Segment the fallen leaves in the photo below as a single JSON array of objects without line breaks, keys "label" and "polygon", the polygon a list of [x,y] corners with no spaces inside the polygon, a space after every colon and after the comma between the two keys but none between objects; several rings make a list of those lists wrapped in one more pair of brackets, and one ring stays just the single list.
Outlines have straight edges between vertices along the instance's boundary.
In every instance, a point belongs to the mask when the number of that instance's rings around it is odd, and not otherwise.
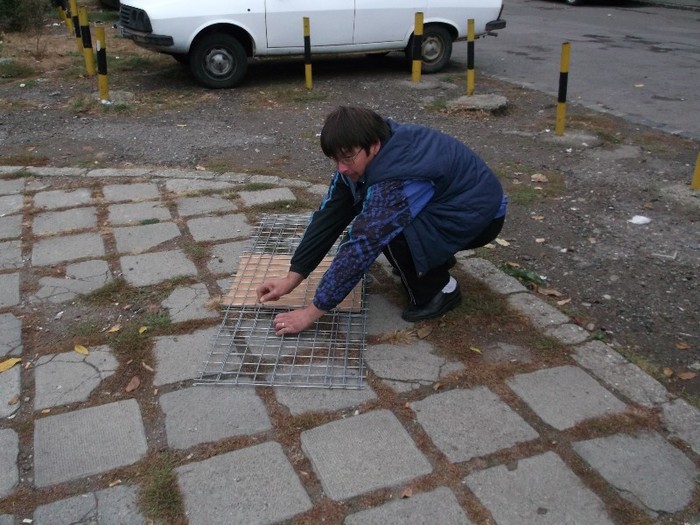
[{"label": "fallen leaves", "polygon": [[693,379],[697,376],[697,372],[687,371],[686,372],[682,372],[678,374],[677,375],[678,378],[682,380],[689,380]]},{"label": "fallen leaves", "polygon": [[88,356],[87,355],[89,354],[89,350],[84,346],[77,343],[74,347],[74,351],[82,355]]},{"label": "fallen leaves", "polygon": [[679,350],[689,350],[691,346],[684,342],[680,342],[680,341],[676,343],[676,348]]},{"label": "fallen leaves", "polygon": [[121,330],[121,324],[115,324],[108,329],[107,328],[106,333],[115,333]]},{"label": "fallen leaves", "polygon": [[127,393],[134,391],[138,389],[141,383],[140,378],[137,376],[133,376],[128,385],[124,388]]},{"label": "fallen leaves", "polygon": [[541,173],[536,173],[530,176],[530,178],[531,182],[540,183],[545,183],[549,182],[549,180],[546,175],[545,175]]},{"label": "fallen leaves", "polygon": [[10,358],[0,363],[0,373],[4,372],[10,369],[23,360],[20,358]]}]

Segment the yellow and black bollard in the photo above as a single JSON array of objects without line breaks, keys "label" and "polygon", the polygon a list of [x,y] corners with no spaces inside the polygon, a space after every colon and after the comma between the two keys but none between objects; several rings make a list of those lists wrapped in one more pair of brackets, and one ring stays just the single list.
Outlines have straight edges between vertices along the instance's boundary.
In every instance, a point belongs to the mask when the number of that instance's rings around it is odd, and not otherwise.
[{"label": "yellow and black bollard", "polygon": [[312,90],[312,74],[311,55],[310,32],[310,21],[309,17],[303,17],[303,29],[304,49],[305,71],[305,81],[307,90]]},{"label": "yellow and black bollard", "polygon": [[80,30],[79,17],[78,13],[77,0],[70,0],[69,6],[70,8],[72,31],[73,36],[76,38],[76,42],[79,54],[83,55],[83,47],[81,35]]},{"label": "yellow and black bollard", "polygon": [[80,30],[82,41],[83,53],[85,61],[86,71],[89,76],[93,76],[96,74],[95,63],[95,59],[92,46],[92,41],[88,17],[88,12],[86,7],[82,6],[79,9],[79,16]]},{"label": "yellow and black bollard", "polygon": [[567,89],[570,53],[570,42],[565,42],[562,46],[562,50],[560,68],[560,72],[558,98],[556,117],[555,134],[559,136],[563,135],[565,126]]},{"label": "yellow and black bollard", "polygon": [[96,46],[97,64],[98,84],[100,101],[103,103],[109,103],[109,92],[107,70],[106,43],[104,26],[95,26],[96,36]]},{"label": "yellow and black bollard", "polygon": [[59,15],[59,16],[61,23],[65,24],[69,35],[70,37],[73,33],[71,26],[71,21],[66,12],[65,8],[61,5],[60,4],[57,8]]},{"label": "yellow and black bollard", "polygon": [[467,38],[467,89],[467,95],[470,96],[474,94],[474,81],[475,77],[474,72],[474,42],[475,36],[474,23],[474,19],[468,19]]},{"label": "yellow and black bollard", "polygon": [[691,185],[691,189],[696,190],[700,190],[700,153],[698,153],[694,173],[692,179]]},{"label": "yellow and black bollard", "polygon": [[423,29],[424,17],[423,12],[415,12],[414,34],[412,44],[412,82],[418,82],[421,80],[422,54]]}]

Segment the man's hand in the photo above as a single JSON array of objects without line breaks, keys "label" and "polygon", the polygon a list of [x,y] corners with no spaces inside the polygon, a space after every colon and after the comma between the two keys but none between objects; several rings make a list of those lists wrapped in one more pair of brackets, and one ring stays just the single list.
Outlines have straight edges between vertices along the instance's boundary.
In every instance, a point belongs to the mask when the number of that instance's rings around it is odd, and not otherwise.
[{"label": "man's hand", "polygon": [[295,310],[278,314],[273,321],[273,325],[276,335],[281,336],[287,334],[295,334],[309,328],[318,319],[327,312],[319,309],[312,304],[311,305]]},{"label": "man's hand", "polygon": [[256,293],[258,302],[263,303],[270,301],[276,301],[281,297],[289,293],[297,287],[304,279],[302,275],[290,271],[285,278],[265,282],[256,288]]}]

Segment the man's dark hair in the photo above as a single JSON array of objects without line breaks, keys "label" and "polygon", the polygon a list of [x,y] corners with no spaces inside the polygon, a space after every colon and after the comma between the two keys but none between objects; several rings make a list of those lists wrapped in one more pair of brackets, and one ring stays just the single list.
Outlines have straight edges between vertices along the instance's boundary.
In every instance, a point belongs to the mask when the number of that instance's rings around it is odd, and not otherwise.
[{"label": "man's dark hair", "polygon": [[330,158],[337,158],[347,155],[358,146],[369,152],[369,147],[378,141],[385,142],[388,138],[390,133],[388,125],[380,115],[367,108],[352,106],[340,106],[327,116],[322,130],[320,140],[323,153]]}]

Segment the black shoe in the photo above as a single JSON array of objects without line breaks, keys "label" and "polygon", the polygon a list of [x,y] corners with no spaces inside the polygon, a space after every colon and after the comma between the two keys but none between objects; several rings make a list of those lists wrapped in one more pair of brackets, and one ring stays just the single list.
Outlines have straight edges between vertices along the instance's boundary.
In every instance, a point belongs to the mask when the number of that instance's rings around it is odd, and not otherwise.
[{"label": "black shoe", "polygon": [[[451,255],[447,262],[448,266],[448,270],[452,268],[456,265],[457,261],[454,255]],[[396,276],[400,276],[400,271],[396,268],[392,268],[392,274]]]},{"label": "black shoe", "polygon": [[440,317],[460,304],[462,297],[458,283],[456,288],[453,292],[447,293],[439,292],[426,304],[419,306],[412,305],[402,312],[402,317],[405,321],[414,322]]}]

